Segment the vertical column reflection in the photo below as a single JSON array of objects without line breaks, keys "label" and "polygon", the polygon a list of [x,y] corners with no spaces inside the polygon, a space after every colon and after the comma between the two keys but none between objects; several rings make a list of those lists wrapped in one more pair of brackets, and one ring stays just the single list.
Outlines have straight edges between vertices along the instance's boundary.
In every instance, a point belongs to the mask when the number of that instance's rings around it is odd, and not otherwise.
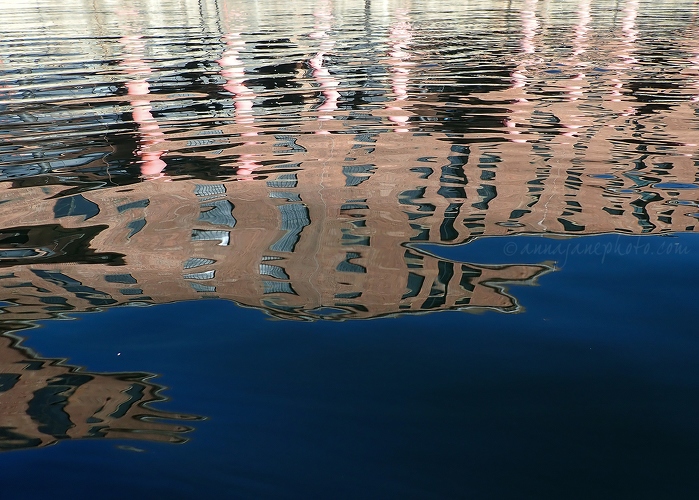
[{"label": "vertical column reflection", "polygon": [[[320,87],[324,100],[318,108],[318,120],[330,120],[334,118],[332,112],[336,110],[338,106],[337,104],[340,94],[336,89],[339,85],[339,81],[331,75],[328,69],[324,64],[324,59],[326,54],[331,51],[335,43],[327,32],[332,28],[333,18],[330,1],[326,0],[322,0],[317,5],[313,15],[315,19],[314,31],[309,35],[311,38],[320,40],[320,46],[318,51],[309,61],[313,77]],[[330,133],[325,130],[319,130],[315,133],[324,134]]]},{"label": "vertical column reflection", "polygon": [[[694,75],[691,86],[693,94],[690,102],[695,103],[699,102],[699,13],[695,13],[693,17],[693,24],[694,28],[691,33],[691,38],[692,42],[691,49],[691,55],[688,61],[691,63],[690,68],[693,71]],[[699,4],[697,6],[699,9]]]},{"label": "vertical column reflection", "polygon": [[[628,0],[623,10],[624,17],[622,21],[622,26],[621,49],[617,57],[622,61],[616,65],[617,73],[617,78],[612,79],[612,102],[623,102],[623,81],[619,78],[626,75],[626,71],[632,68],[638,61],[633,55],[635,48],[638,32],[636,29],[636,19],[638,12],[639,4],[639,0]],[[631,107],[619,114],[622,116],[629,116],[635,114],[635,108]]]},{"label": "vertical column reflection", "polygon": [[[534,65],[535,61],[534,55],[536,51],[535,40],[539,25],[536,15],[537,0],[527,0],[524,4],[521,11],[522,29],[522,37],[520,45],[523,56],[521,61],[512,73],[512,89],[514,96],[512,107],[513,111],[510,117],[503,122],[508,129],[508,135],[519,135],[522,133],[516,129],[527,121],[524,115],[526,110],[531,110],[531,106],[526,96],[527,92],[528,74],[530,66]],[[509,139],[511,142],[526,143],[527,139],[518,137]]]},{"label": "vertical column reflection", "polygon": [[407,50],[410,44],[412,37],[411,25],[409,20],[407,7],[396,11],[395,15],[396,21],[391,25],[389,37],[391,46],[389,63],[391,67],[391,78],[394,101],[386,108],[390,111],[389,120],[397,124],[396,132],[408,132],[406,125],[409,119],[408,114],[403,110],[408,94],[407,90],[409,79],[410,67],[413,63],[409,61],[411,55]]},{"label": "vertical column reflection", "polygon": [[[255,93],[246,84],[245,67],[239,56],[246,44],[241,35],[244,28],[242,21],[243,14],[232,12],[228,15],[229,32],[222,36],[226,46],[221,58],[217,61],[221,68],[220,73],[226,81],[222,87],[233,95],[235,114],[234,122],[239,126],[241,137],[256,137],[258,133],[253,112],[254,101],[256,97]],[[255,154],[245,153],[240,155],[236,173],[244,178],[250,176],[260,165]],[[260,144],[254,141],[248,141],[245,146]]]},{"label": "vertical column reflection", "polygon": [[[578,10],[578,22],[573,28],[574,36],[572,42],[572,53],[568,62],[574,72],[578,72],[564,86],[567,96],[566,100],[570,102],[578,101],[584,94],[583,90],[585,82],[586,76],[584,72],[585,63],[579,57],[587,51],[589,24],[591,20],[590,9],[590,0],[580,0]],[[574,137],[578,135],[578,129],[588,126],[589,124],[583,124],[583,118],[579,113],[579,109],[571,107],[569,113],[561,113],[566,119],[561,121],[561,127],[569,130],[561,134],[565,136]]]},{"label": "vertical column reflection", "polygon": [[590,9],[590,0],[580,0],[578,12],[578,22],[574,27],[574,31],[575,35],[573,41],[573,49],[572,56],[577,57],[587,51],[588,43],[588,38],[589,24],[591,20]]},{"label": "vertical column reflection", "polygon": [[[148,178],[160,177],[167,164],[161,157],[165,151],[157,149],[157,145],[164,142],[164,134],[161,130],[157,120],[153,116],[150,101],[146,96],[150,93],[150,86],[147,80],[152,70],[144,58],[145,52],[145,42],[140,34],[126,34],[118,40],[122,48],[122,58],[120,65],[129,78],[125,84],[132,109],[133,120],[137,125],[139,137],[139,146],[136,152],[139,158],[141,174]],[[119,17],[134,14],[128,12],[118,13]]]}]

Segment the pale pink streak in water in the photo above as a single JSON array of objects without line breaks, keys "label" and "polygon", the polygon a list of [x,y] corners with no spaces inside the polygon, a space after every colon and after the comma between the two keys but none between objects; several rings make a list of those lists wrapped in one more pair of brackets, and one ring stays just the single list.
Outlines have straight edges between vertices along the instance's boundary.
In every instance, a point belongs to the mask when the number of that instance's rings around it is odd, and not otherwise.
[{"label": "pale pink streak in water", "polygon": [[[245,46],[245,42],[241,36],[242,28],[236,28],[240,31],[225,34],[223,38],[227,47],[218,62],[221,67],[220,73],[227,82],[222,86],[234,96],[235,118],[235,123],[241,126],[241,137],[255,137],[259,135],[254,123],[253,104],[254,106],[255,93],[245,84],[246,80],[244,64],[239,57]],[[237,164],[237,174],[245,180],[252,180],[252,173],[261,166],[257,160],[257,155],[246,153],[240,155]],[[247,145],[255,145],[260,143],[253,140],[243,144]]]},{"label": "pale pink streak in water", "polygon": [[590,0],[581,0],[579,5],[578,18],[579,16],[578,23],[575,25],[574,30],[575,36],[573,40],[573,50],[572,55],[577,57],[586,52],[588,45],[588,38],[589,24],[591,20],[590,9]]},{"label": "pale pink streak in water", "polygon": [[406,11],[398,11],[396,15],[397,21],[391,26],[389,35],[391,46],[389,63],[391,68],[392,89],[395,100],[386,108],[391,114],[388,119],[399,126],[393,130],[403,133],[410,131],[406,126],[409,120],[409,115],[403,110],[408,94],[408,87],[410,67],[413,63],[409,61],[411,54],[407,51],[412,37],[411,27]]},{"label": "pale pink streak in water", "polygon": [[146,96],[151,92],[147,79],[152,71],[150,67],[143,57],[145,50],[145,42],[140,35],[125,35],[119,41],[123,47],[123,58],[121,64],[126,74],[134,78],[126,82],[127,94],[131,96],[130,101],[132,108],[132,118],[137,125],[140,138],[137,153],[139,159],[141,174],[149,178],[158,177],[167,165],[161,158],[164,151],[155,149],[156,145],[164,141],[164,134],[160,129],[158,122],[152,115],[150,101]]},{"label": "pale pink streak in water", "polygon": [[692,86],[695,92],[690,101],[694,103],[699,102],[699,30],[697,21],[699,16],[695,14],[694,19],[693,41],[694,41],[692,49],[693,54],[689,59],[690,65],[689,69],[693,71],[695,75]]},{"label": "pale pink streak in water", "polygon": [[[535,39],[539,25],[536,15],[536,8],[539,0],[527,0],[524,4],[521,11],[522,29],[523,36],[520,42],[521,49],[525,56],[516,69],[512,73],[512,90],[521,90],[521,96],[514,99],[512,116],[504,120],[509,135],[519,135],[522,133],[516,129],[520,121],[517,116],[523,114],[526,108],[531,108],[530,103],[526,98],[527,74],[529,66],[535,64],[535,60],[532,56],[536,53]],[[511,138],[510,141],[517,143],[526,143],[528,139],[520,138]]]},{"label": "pale pink streak in water", "polygon": [[[589,30],[588,26],[591,20],[590,11],[590,0],[580,0],[578,15],[578,22],[574,27],[575,36],[572,42],[573,51],[569,60],[570,65],[579,70],[585,66],[578,56],[585,52],[587,48],[587,34]],[[564,87],[568,96],[567,100],[572,102],[576,101],[584,95],[583,89],[583,85],[586,75],[581,72],[572,78]],[[574,137],[578,135],[578,130],[585,127],[580,123],[584,118],[580,115],[571,115],[571,122],[561,124],[562,127],[571,130],[561,134],[565,136]]]}]

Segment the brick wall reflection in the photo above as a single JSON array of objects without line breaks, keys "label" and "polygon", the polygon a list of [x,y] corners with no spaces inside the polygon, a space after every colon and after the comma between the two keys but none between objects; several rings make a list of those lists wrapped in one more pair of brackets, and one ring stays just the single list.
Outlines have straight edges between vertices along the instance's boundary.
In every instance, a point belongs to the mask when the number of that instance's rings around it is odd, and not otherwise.
[{"label": "brick wall reflection", "polygon": [[[219,27],[210,26],[212,67],[170,69],[179,75],[176,86],[153,51],[168,46],[144,35],[149,22],[169,13],[146,10],[141,15],[112,11],[118,30],[128,34],[113,49],[121,73],[115,76],[126,96],[110,90],[95,97],[61,99],[61,109],[79,115],[98,101],[109,111],[93,122],[131,125],[131,132],[60,138],[72,143],[40,163],[34,158],[35,142],[7,156],[3,179],[18,178],[0,183],[0,289],[11,306],[4,307],[6,319],[32,319],[129,303],[160,303],[217,296],[293,318],[361,318],[453,308],[488,308],[516,312],[519,306],[502,283],[527,283],[551,269],[551,264],[494,266],[443,260],[419,250],[420,243],[459,244],[478,237],[538,233],[572,236],[606,233],[655,234],[697,230],[696,109],[697,89],[696,36],[678,37],[679,49],[665,60],[662,72],[646,62],[655,58],[654,27],[641,22],[635,0],[619,3],[621,18],[609,27],[588,0],[552,4],[526,1],[498,13],[481,8],[480,30],[457,37],[422,27],[441,11],[436,3],[414,20],[409,0],[382,9],[368,7],[362,15],[386,28],[383,32],[361,24],[367,48],[352,52],[354,32],[342,30],[343,5],[323,0],[306,3],[312,24],[289,24],[289,38],[269,40],[255,29],[264,20],[256,8],[227,4]],[[508,29],[513,50],[483,50],[471,58],[471,48],[495,26]],[[27,124],[59,116],[40,107],[17,116],[16,137],[25,135]],[[173,43],[173,59],[204,61]],[[693,23],[680,22],[678,30],[693,30]],[[554,12],[565,7],[572,16]]]},{"label": "brick wall reflection", "polygon": [[[296,143],[298,148],[314,149],[313,160],[283,164],[262,171],[252,181],[179,179],[171,182],[162,179],[125,186],[78,192],[66,186],[53,185],[15,188],[8,182],[0,193],[0,266],[0,285],[4,300],[17,305],[4,307],[3,319],[36,319],[53,315],[136,302],[162,303],[203,297],[219,297],[263,309],[276,315],[303,318],[365,318],[397,313],[468,307],[516,311],[519,305],[502,284],[508,282],[528,282],[551,269],[548,264],[491,266],[442,260],[413,246],[422,243],[454,243],[467,240],[471,233],[457,213],[464,197],[451,198],[463,189],[459,159],[467,157],[451,152],[447,143],[434,138],[414,143],[405,133],[376,136],[311,135]],[[498,233],[505,234],[508,228],[496,226]]]},{"label": "brick wall reflection", "polygon": [[162,388],[148,380],[154,375],[143,373],[117,373],[103,374],[84,371],[78,367],[65,364],[64,360],[42,358],[22,347],[14,336],[1,335],[0,343],[0,451],[48,446],[63,440],[88,438],[129,439],[176,443],[184,443],[191,428],[187,423],[198,418],[155,409],[150,405],[166,400],[160,393]]}]

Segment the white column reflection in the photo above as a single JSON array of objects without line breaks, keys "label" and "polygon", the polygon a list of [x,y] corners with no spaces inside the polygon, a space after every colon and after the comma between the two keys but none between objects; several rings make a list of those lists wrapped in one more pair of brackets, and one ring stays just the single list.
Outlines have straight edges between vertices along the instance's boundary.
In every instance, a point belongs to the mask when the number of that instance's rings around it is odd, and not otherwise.
[{"label": "white column reflection", "polygon": [[[328,33],[332,28],[333,23],[332,6],[328,0],[322,0],[317,4],[313,15],[315,19],[314,30],[309,36],[320,41],[319,51],[307,62],[312,69],[312,74],[323,95],[323,101],[317,109],[319,121],[330,120],[334,118],[333,112],[338,108],[338,101],[340,94],[337,89],[339,81],[330,74],[329,70],[324,64],[325,55],[333,49],[335,42]],[[316,134],[328,134],[328,130],[317,130]]]},{"label": "white column reflection", "polygon": [[[512,73],[512,90],[514,94],[511,116],[505,119],[504,123],[508,130],[508,135],[516,136],[522,133],[516,128],[526,122],[525,116],[529,114],[531,106],[526,96],[527,92],[528,74],[530,68],[536,64],[536,50],[535,39],[540,25],[536,15],[538,0],[527,0],[523,5],[521,10],[522,34],[520,45],[523,58]],[[511,137],[509,141],[519,143],[527,143],[528,139],[517,137]]]},{"label": "white column reflection", "polygon": [[[695,115],[697,108],[696,103],[699,103],[699,23],[697,23],[699,17],[696,12],[693,18],[692,42],[690,53],[688,60],[689,64],[689,69],[693,74],[693,78],[688,80],[690,82],[689,89],[691,93],[689,98],[688,113],[691,116]],[[682,142],[682,146],[695,147],[698,145],[696,140],[691,142]],[[691,157],[697,156],[696,152],[683,154],[686,156]]]},{"label": "white column reflection", "polygon": [[[628,0],[623,10],[624,17],[622,21],[622,26],[621,49],[617,57],[622,61],[614,67],[618,70],[616,78],[612,79],[612,102],[620,102],[624,101],[623,89],[624,83],[620,77],[625,76],[627,71],[633,68],[639,62],[634,56],[638,34],[636,27],[636,19],[638,14],[639,4],[639,0]],[[634,107],[629,107],[619,114],[622,116],[630,116],[636,113]]]},{"label": "white column reflection", "polygon": [[690,39],[693,41],[691,49],[692,54],[690,58],[689,57],[690,68],[694,73],[694,78],[692,82],[692,89],[694,93],[691,98],[691,102],[695,103],[699,102],[699,15],[695,14],[693,17],[694,22],[693,24],[694,28],[692,32],[693,37]]},{"label": "white column reflection", "polygon": [[[591,20],[590,9],[590,0],[580,0],[578,10],[578,22],[573,28],[574,36],[572,42],[572,53],[568,63],[573,71],[580,71],[568,81],[564,87],[567,95],[566,100],[570,102],[578,101],[584,95],[583,88],[585,87],[586,77],[584,70],[585,65],[580,56],[586,52],[588,45],[588,37],[589,25]],[[569,115],[569,120],[561,123],[562,128],[571,129],[561,135],[573,137],[579,135],[577,130],[584,127],[582,123],[582,116],[576,113]]]},{"label": "white column reflection", "polygon": [[591,20],[590,7],[590,0],[582,0],[579,2],[578,15],[578,23],[575,25],[574,30],[575,36],[573,40],[573,50],[572,55],[576,57],[580,56],[587,51],[588,45],[588,37],[589,25]]}]

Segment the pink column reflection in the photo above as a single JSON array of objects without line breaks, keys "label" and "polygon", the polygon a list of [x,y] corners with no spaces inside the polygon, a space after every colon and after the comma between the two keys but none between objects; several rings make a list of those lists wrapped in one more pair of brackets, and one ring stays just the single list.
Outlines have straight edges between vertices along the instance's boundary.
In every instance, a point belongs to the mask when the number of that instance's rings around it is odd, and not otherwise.
[{"label": "pink column reflection", "polygon": [[161,177],[163,171],[167,165],[161,157],[165,151],[157,149],[157,145],[164,142],[164,134],[161,130],[157,121],[153,116],[150,101],[146,96],[150,93],[150,88],[147,78],[153,71],[143,57],[145,53],[145,42],[141,35],[125,35],[119,41],[123,48],[123,58],[120,64],[126,74],[132,77],[125,84],[132,108],[133,121],[137,124],[139,136],[139,146],[136,153],[139,157],[140,170],[142,175],[147,178]]},{"label": "pink column reflection", "polygon": [[391,78],[394,101],[386,108],[390,113],[389,120],[397,125],[394,131],[403,133],[409,131],[406,125],[409,120],[409,113],[404,110],[408,96],[409,68],[414,64],[408,60],[412,57],[408,50],[412,37],[412,33],[407,11],[401,10],[396,13],[396,21],[391,25],[389,37],[391,45],[389,64],[391,68]]},{"label": "pink column reflection", "polygon": [[[239,56],[246,44],[241,35],[243,30],[241,26],[231,28],[231,32],[223,36],[226,46],[221,58],[217,61],[221,68],[220,73],[226,81],[222,87],[233,95],[235,114],[235,122],[239,127],[241,137],[258,137],[258,131],[254,124],[255,120],[253,112],[254,101],[256,97],[255,93],[246,84],[245,66]],[[238,158],[236,174],[241,176],[241,180],[251,180],[253,172],[261,166],[257,160],[258,154],[244,153]],[[243,143],[247,146],[256,145],[260,143],[253,140]],[[233,24],[239,23],[239,15],[233,13]]]}]

